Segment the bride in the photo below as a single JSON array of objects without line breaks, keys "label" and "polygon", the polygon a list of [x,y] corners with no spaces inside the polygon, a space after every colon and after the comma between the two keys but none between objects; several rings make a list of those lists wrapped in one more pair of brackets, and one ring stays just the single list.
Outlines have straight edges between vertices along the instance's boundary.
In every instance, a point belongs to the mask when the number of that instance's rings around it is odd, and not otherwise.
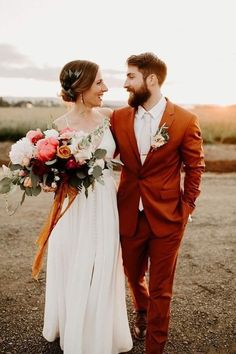
[{"label": "bride", "polygon": [[[125,299],[125,283],[119,239],[118,218],[116,199],[116,186],[110,170],[104,170],[104,185],[97,183],[94,189],[89,190],[87,199],[83,190],[78,195],[72,204],[54,228],[49,239],[47,266],[46,291],[43,336],[49,341],[53,341],[60,336],[60,345],[65,354],[116,354],[130,350],[132,346],[132,341],[129,329]],[[108,90],[103,80],[98,65],[92,62],[81,60],[76,60],[66,64],[61,71],[60,78],[62,89],[61,95],[64,101],[74,102],[73,108],[66,114],[58,118],[54,122],[59,130],[68,127],[75,129],[82,134],[90,134],[98,139],[96,146],[107,150],[107,159],[114,157],[115,144],[107,122],[111,113],[110,109],[101,107],[103,94]],[[44,190],[49,192],[55,190],[45,186]],[[102,135],[96,132],[102,130]]]}]

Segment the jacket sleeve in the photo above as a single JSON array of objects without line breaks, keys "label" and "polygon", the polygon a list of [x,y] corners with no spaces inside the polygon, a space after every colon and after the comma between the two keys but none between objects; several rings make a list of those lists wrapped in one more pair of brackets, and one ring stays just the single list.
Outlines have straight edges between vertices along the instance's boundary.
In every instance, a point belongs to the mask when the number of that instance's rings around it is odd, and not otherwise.
[{"label": "jacket sleeve", "polygon": [[205,169],[203,145],[202,137],[198,119],[194,114],[192,116],[185,132],[182,144],[181,145],[181,151],[185,174],[184,181],[184,188],[183,201],[187,203],[190,208],[190,213],[195,207],[195,199],[199,196],[200,192],[200,188],[201,176]]}]

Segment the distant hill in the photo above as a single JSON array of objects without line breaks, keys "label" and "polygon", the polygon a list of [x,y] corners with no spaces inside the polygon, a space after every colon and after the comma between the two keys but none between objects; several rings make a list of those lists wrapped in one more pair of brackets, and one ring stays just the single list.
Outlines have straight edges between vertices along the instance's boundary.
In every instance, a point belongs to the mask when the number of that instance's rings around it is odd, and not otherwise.
[{"label": "distant hill", "polygon": [[[21,97],[10,96],[6,96],[2,98],[8,102],[12,105],[16,104],[16,103],[25,101],[26,102],[30,102],[34,105],[42,104],[46,106],[58,105],[62,105],[63,104],[61,99],[60,98],[50,97],[33,97],[29,96]],[[121,107],[126,105],[125,101],[106,100],[103,102],[103,106],[107,106],[112,108],[116,108]]]}]

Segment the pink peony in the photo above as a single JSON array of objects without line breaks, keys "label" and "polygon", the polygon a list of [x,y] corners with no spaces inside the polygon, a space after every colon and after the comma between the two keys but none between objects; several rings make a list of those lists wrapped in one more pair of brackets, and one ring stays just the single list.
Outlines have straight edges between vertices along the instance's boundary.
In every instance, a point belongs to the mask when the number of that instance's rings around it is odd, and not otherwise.
[{"label": "pink peony", "polygon": [[56,157],[57,147],[59,144],[58,140],[52,137],[48,138],[47,138],[39,140],[36,145],[37,150],[36,151],[36,158],[40,159],[39,160],[44,162],[49,161]]},{"label": "pink peony", "polygon": [[26,136],[32,144],[36,144],[38,140],[42,139],[44,136],[40,129],[36,129],[38,130],[30,130],[26,135]]}]

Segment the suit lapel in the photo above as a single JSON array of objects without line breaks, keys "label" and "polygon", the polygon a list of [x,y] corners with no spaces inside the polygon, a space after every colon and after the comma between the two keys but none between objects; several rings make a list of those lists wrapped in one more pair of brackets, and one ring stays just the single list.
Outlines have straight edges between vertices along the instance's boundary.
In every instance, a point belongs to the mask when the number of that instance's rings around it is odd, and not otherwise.
[{"label": "suit lapel", "polygon": [[131,109],[131,111],[129,111],[128,122],[128,132],[131,145],[132,148],[139,163],[140,165],[141,163],[140,156],[139,152],[136,138],[134,128],[135,110],[136,109]]},{"label": "suit lapel", "polygon": [[[175,116],[174,115],[174,106],[166,97],[167,103],[166,108],[164,112],[159,125],[157,128],[158,130],[164,123],[166,127],[170,128],[170,127],[173,122]],[[152,157],[154,153],[158,152],[158,148],[156,151],[151,150],[153,149],[151,148],[144,162],[143,166],[147,166],[145,165],[148,164]]]}]

